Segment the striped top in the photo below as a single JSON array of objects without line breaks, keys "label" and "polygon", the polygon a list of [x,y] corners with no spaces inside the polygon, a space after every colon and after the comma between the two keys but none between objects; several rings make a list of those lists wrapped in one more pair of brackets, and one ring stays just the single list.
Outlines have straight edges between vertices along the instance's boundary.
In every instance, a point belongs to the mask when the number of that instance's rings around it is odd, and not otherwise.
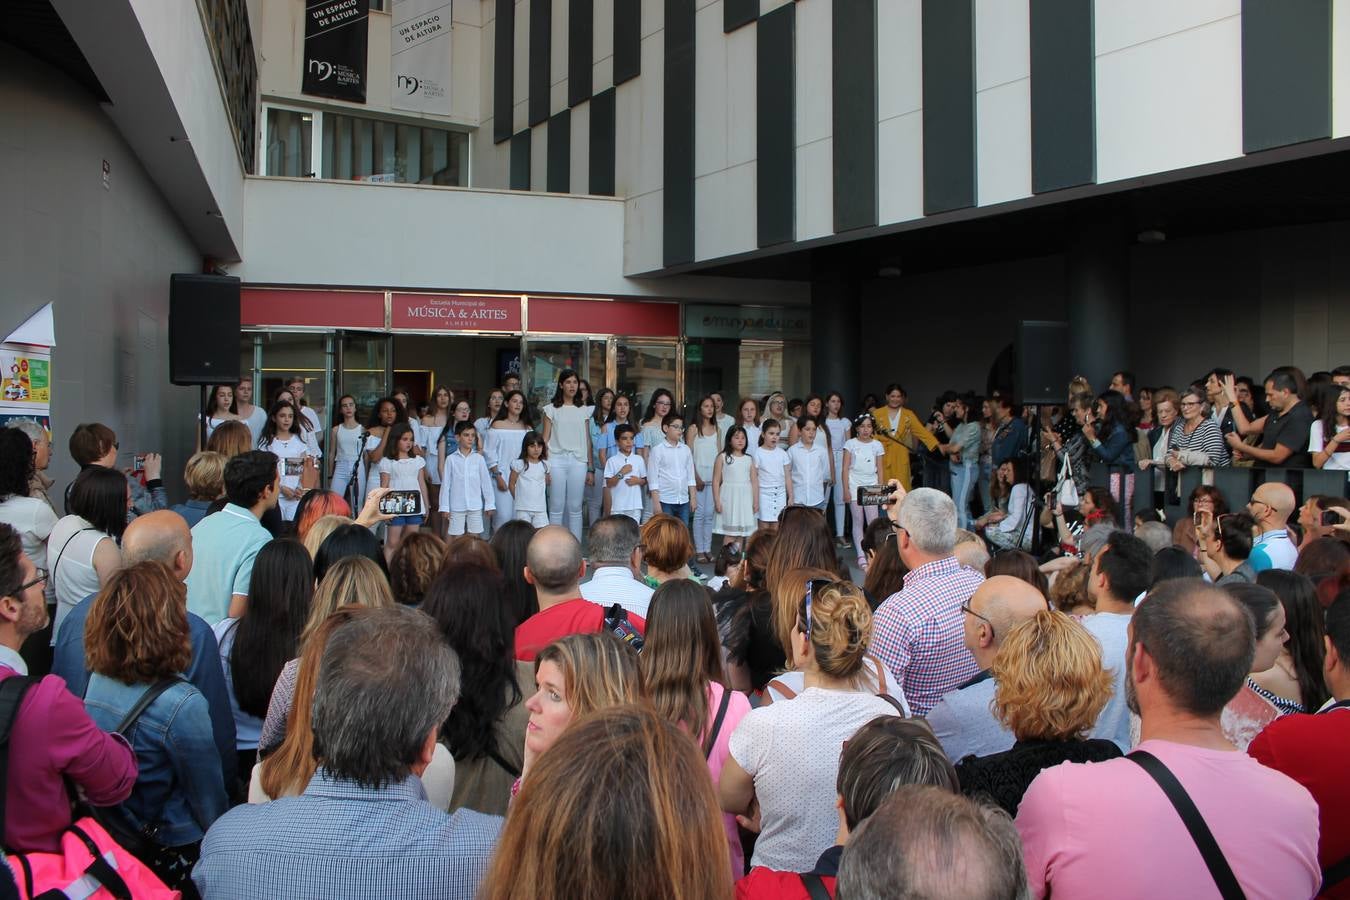
[{"label": "striped top", "polygon": [[1218,426],[1210,418],[1203,418],[1196,429],[1189,434],[1186,433],[1183,421],[1179,420],[1172,428],[1168,446],[1170,450],[1203,454],[1208,460],[1204,463],[1192,462],[1182,459],[1189,465],[1204,465],[1214,467],[1225,467],[1230,465],[1231,459],[1230,453]]}]

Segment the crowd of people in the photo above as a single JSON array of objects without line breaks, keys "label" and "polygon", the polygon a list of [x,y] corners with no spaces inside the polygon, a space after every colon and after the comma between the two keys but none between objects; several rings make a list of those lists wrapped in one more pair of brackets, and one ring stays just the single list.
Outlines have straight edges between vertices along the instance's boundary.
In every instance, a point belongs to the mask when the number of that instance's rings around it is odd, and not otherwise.
[{"label": "crowd of people", "polygon": [[[1124,371],[1100,394],[1076,378],[1063,409],[1018,409],[1007,392],[941,396],[924,418],[897,384],[848,413],[841,394],[697,399],[686,416],[662,389],[645,406],[562,371],[552,401],[533,411],[515,383],[494,391],[483,419],[443,388],[420,417],[394,391],[363,425],[349,396],[326,436],[297,379],[263,411],[247,383],[210,390],[200,447],[171,486],[155,453],[120,472],[117,435],[103,424],[78,425],[67,444],[80,469],[56,514],[49,435],[34,421],[0,428],[0,826],[8,867],[0,867],[0,897],[104,889],[117,896],[441,896],[490,898],[1350,897],[1350,786],[1341,764],[1350,737],[1350,500],[1260,478],[1243,510],[1232,511],[1203,473],[1229,466],[1349,468],[1350,367],[1312,375],[1278,368],[1259,387],[1219,368],[1180,390],[1138,388]],[[1176,473],[1194,467],[1203,475],[1176,522],[1156,512],[1178,504]],[[419,505],[389,505],[398,491],[415,492]]]}]

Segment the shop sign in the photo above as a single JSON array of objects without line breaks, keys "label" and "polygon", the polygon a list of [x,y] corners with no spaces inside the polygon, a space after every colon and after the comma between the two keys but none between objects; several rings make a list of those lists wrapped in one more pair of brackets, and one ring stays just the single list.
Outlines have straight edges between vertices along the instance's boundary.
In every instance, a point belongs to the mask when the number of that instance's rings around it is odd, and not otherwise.
[{"label": "shop sign", "polygon": [[699,305],[685,305],[685,336],[692,338],[702,338],[748,340],[808,340],[810,333],[809,309],[793,309],[758,307]]},{"label": "shop sign", "polygon": [[424,331],[457,331],[518,332],[522,330],[520,297],[490,297],[448,294],[417,294],[393,293],[390,324],[393,329],[412,329]]},{"label": "shop sign", "polygon": [[699,364],[703,362],[703,348],[702,344],[693,343],[686,345],[685,358],[686,363]]}]

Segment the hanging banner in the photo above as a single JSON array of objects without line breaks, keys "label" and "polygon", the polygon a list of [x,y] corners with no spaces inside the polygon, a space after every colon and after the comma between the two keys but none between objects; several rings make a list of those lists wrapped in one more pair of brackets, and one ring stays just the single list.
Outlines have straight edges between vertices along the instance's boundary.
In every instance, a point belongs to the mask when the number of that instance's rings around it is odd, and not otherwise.
[{"label": "hanging banner", "polygon": [[452,110],[450,96],[452,29],[450,0],[394,0],[391,10],[391,104],[394,108],[448,116]]},{"label": "hanging banner", "polygon": [[306,3],[302,91],[310,95],[362,103],[366,100],[369,0],[320,0]]}]

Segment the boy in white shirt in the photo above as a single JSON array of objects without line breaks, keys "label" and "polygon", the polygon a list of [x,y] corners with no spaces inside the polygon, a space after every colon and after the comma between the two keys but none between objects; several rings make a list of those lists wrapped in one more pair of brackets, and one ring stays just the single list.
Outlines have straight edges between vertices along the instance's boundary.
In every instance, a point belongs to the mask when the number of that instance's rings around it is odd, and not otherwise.
[{"label": "boy in white shirt", "polygon": [[666,440],[649,450],[648,480],[653,508],[680,519],[688,528],[691,516],[697,509],[697,492],[693,456],[689,446],[683,442],[684,418],[679,412],[671,412],[663,418],[662,427]]},{"label": "boy in white shirt", "polygon": [[620,424],[615,428],[614,437],[618,450],[606,461],[604,475],[606,487],[610,494],[610,508],[612,514],[628,516],[640,523],[642,510],[642,487],[647,483],[647,471],[645,461],[634,450],[636,428],[628,424]]},{"label": "boy in white shirt", "polygon": [[439,505],[440,512],[449,514],[449,535],[456,536],[466,533],[481,534],[485,529],[485,519],[489,520],[495,508],[495,493],[486,462],[474,449],[476,438],[476,429],[472,421],[461,421],[454,426],[458,449],[446,458],[441,487]]}]

